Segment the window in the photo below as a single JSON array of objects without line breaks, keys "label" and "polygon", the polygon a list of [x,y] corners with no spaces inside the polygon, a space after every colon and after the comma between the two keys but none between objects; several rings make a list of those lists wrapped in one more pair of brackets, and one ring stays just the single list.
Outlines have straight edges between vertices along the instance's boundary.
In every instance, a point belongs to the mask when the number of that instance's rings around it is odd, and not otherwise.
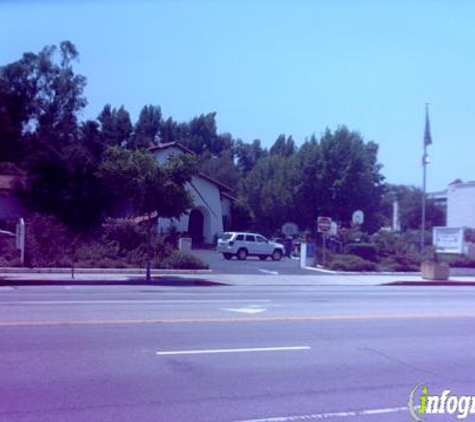
[{"label": "window", "polygon": [[257,236],[257,242],[260,243],[267,243],[267,239],[265,239],[265,238],[261,236]]},{"label": "window", "polygon": [[246,235],[245,241],[248,242],[255,242],[256,240],[254,235]]},{"label": "window", "polygon": [[237,235],[235,240],[238,241],[243,241],[244,239],[244,235],[240,234],[242,235]]}]

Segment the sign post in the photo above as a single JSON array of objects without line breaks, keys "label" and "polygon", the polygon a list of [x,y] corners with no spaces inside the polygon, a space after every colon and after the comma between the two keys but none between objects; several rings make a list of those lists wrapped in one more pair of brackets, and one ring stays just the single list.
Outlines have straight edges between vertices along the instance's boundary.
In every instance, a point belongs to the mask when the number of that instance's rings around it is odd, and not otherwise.
[{"label": "sign post", "polygon": [[322,261],[323,267],[326,263],[326,237],[327,233],[331,230],[332,226],[332,221],[330,217],[318,217],[317,222],[317,231],[322,234],[322,238],[323,252]]},{"label": "sign post", "polygon": [[16,231],[16,246],[20,251],[20,258],[22,266],[24,265],[25,253],[25,223],[23,218],[20,218],[18,224],[17,222]]}]

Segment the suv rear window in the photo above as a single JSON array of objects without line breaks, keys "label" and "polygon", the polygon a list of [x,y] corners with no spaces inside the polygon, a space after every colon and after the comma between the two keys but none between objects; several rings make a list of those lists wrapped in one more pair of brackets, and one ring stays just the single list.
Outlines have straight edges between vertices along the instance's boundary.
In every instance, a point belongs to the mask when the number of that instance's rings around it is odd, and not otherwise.
[{"label": "suv rear window", "polygon": [[232,237],[232,233],[224,233],[221,237],[222,240],[226,241],[231,239]]}]

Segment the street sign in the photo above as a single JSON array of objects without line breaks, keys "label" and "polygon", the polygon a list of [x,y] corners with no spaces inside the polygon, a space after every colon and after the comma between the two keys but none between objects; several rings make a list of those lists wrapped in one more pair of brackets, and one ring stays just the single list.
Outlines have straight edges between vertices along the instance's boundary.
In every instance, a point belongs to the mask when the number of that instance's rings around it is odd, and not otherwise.
[{"label": "street sign", "polygon": [[319,233],[326,233],[330,231],[331,229],[331,225],[332,221],[330,217],[318,217],[317,222],[317,229]]},{"label": "street sign", "polygon": [[360,210],[356,210],[358,211],[354,211],[352,215],[352,223],[355,225],[362,225],[364,222],[364,212]]}]

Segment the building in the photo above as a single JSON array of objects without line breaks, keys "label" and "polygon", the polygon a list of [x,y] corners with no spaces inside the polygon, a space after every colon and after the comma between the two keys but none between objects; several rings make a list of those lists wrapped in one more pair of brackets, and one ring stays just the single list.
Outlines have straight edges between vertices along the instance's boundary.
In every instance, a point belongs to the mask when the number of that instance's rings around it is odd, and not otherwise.
[{"label": "building", "polygon": [[25,185],[26,181],[25,177],[10,175],[0,175],[0,229],[8,227],[9,223],[14,222],[16,223],[20,217],[24,217],[28,215],[28,211],[22,206],[19,199],[15,194],[15,190],[21,190]]},{"label": "building", "polygon": [[447,217],[446,222],[446,227],[461,228],[463,227],[475,229],[475,181],[465,182],[458,179],[449,185],[447,189],[443,191],[428,193],[427,197],[433,199],[437,205],[445,208]]},{"label": "building", "polygon": [[[234,199],[233,190],[228,186],[204,174],[201,173],[193,177],[187,188],[194,201],[194,208],[187,214],[182,216],[179,220],[173,219],[166,219],[160,218],[158,223],[159,229],[159,233],[162,235],[172,230],[186,234],[193,239],[194,244],[213,244],[217,236],[225,231],[229,226],[231,222],[231,206]],[[165,164],[173,155],[188,154],[195,154],[178,142],[170,142],[161,144],[150,149],[151,152],[155,157],[159,164]]]},{"label": "building", "polygon": [[456,181],[449,185],[447,192],[447,227],[462,227],[475,228],[475,181],[466,182]]}]

